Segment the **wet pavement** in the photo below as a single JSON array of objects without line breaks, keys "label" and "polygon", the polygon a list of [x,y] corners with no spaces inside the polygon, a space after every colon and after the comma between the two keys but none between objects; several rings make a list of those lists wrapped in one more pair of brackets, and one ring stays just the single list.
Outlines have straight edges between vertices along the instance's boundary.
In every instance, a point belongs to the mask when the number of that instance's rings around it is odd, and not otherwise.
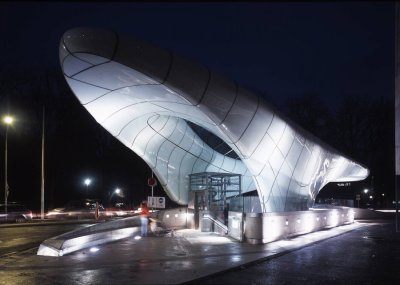
[{"label": "wet pavement", "polygon": [[284,254],[278,257],[269,258],[265,260],[250,264],[237,270],[233,270],[191,282],[190,284],[292,284],[300,285],[305,284],[400,284],[400,233],[396,233],[394,223],[386,221],[382,222],[369,222],[365,227],[361,227],[345,234],[321,241]]},{"label": "wet pavement", "polygon": [[210,233],[203,233],[193,230],[180,230],[164,235],[155,235],[139,239],[132,237],[98,247],[98,251],[93,252],[89,248],[60,257],[36,256],[37,247],[3,257],[0,261],[0,284],[179,284],[184,283],[193,284],[350,284],[359,280],[366,284],[382,284],[382,277],[394,284],[400,284],[400,237],[394,230],[394,223],[387,221],[358,222],[340,227],[261,245],[254,245],[235,241],[229,238]]}]

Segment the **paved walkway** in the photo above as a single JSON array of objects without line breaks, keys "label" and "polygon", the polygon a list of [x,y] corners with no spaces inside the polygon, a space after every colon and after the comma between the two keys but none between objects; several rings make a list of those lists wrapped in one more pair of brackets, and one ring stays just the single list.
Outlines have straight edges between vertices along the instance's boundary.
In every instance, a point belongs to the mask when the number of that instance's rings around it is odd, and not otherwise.
[{"label": "paved walkway", "polygon": [[283,240],[262,245],[254,245],[237,242],[227,237],[191,230],[180,230],[164,236],[153,236],[137,239],[133,237],[97,247],[98,251],[94,252],[89,249],[82,250],[62,257],[37,256],[35,249],[9,256],[0,260],[0,284],[143,284],[171,284],[190,283],[221,272],[225,272],[267,259],[273,258],[314,243],[364,227],[369,227],[375,223],[363,223],[357,222],[353,224],[300,236],[287,240]]},{"label": "paved walkway", "polygon": [[199,284],[203,285],[220,284],[240,285],[244,284],[259,285],[281,285],[285,284],[302,285],[338,285],[361,284],[365,285],[400,284],[400,233],[395,232],[394,222],[371,222],[367,225],[333,238],[322,240],[309,246],[304,246],[296,250],[255,263],[248,266],[244,266],[237,270],[232,270],[190,282],[188,284]]}]

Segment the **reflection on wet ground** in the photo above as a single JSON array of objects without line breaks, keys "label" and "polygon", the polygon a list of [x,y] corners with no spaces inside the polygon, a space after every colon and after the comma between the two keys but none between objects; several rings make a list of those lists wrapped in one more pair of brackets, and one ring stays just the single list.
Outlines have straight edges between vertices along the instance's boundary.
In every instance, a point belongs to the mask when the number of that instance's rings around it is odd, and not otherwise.
[{"label": "reflection on wet ground", "polygon": [[[89,248],[60,257],[37,256],[35,249],[17,253],[0,259],[0,284],[160,284],[197,283],[207,284],[286,284],[316,284],[322,280],[328,280],[326,284],[346,280],[354,280],[353,275],[362,273],[369,278],[383,269],[396,278],[400,276],[387,263],[399,264],[399,239],[397,235],[386,235],[391,225],[376,223],[355,223],[345,226],[262,245],[254,245],[246,243],[240,243],[226,237],[190,230],[176,231],[174,235],[154,236],[139,239],[129,238],[97,247],[99,251],[93,251]],[[224,271],[222,276],[206,277]],[[388,241],[383,243],[382,238]]]}]

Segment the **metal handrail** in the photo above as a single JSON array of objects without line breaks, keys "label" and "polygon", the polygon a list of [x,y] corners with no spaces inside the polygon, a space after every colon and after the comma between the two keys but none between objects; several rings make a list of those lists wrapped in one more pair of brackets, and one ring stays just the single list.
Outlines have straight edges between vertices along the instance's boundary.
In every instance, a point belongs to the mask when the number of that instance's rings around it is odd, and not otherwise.
[{"label": "metal handrail", "polygon": [[203,217],[203,218],[207,218],[213,222],[214,222],[214,224],[218,226],[222,229],[227,233],[228,231],[228,227],[224,224],[218,220],[208,214],[204,214]]}]

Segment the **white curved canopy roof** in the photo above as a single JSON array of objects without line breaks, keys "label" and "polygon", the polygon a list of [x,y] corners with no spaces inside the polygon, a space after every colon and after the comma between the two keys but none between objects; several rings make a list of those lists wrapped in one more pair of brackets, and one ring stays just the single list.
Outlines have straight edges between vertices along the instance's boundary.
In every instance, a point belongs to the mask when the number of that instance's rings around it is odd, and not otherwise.
[{"label": "white curved canopy roof", "polygon": [[[336,153],[332,149],[317,142],[315,138],[302,129],[289,123],[260,97],[240,87],[235,83],[219,76],[201,65],[189,61],[171,52],[110,31],[87,28],[78,28],[67,31],[63,36],[60,45],[60,62],[67,82],[81,103],[97,121],[101,125],[126,146],[140,156],[153,170],[169,197],[180,204],[188,204],[189,174],[203,172],[217,172],[242,174],[242,192],[257,189],[262,207],[264,212],[304,210],[311,206],[319,190],[329,182],[354,181],[365,179],[369,173],[368,169]],[[205,143],[188,125],[187,120],[202,127],[224,140],[237,153],[240,159],[234,159],[220,154]]]}]

